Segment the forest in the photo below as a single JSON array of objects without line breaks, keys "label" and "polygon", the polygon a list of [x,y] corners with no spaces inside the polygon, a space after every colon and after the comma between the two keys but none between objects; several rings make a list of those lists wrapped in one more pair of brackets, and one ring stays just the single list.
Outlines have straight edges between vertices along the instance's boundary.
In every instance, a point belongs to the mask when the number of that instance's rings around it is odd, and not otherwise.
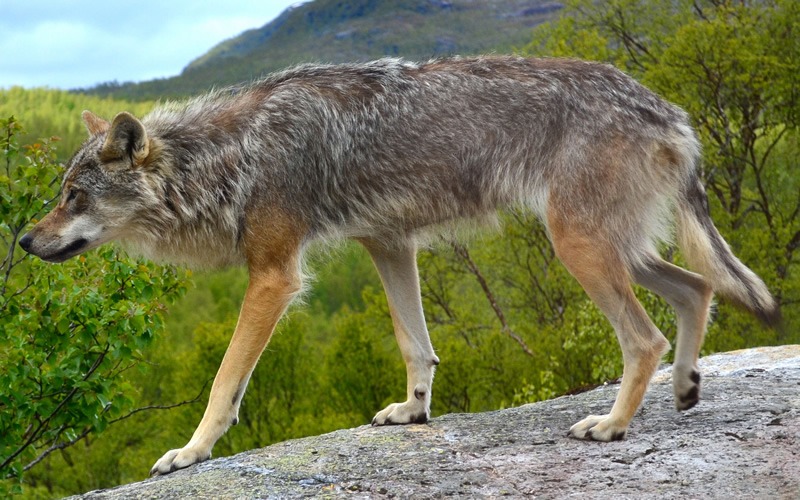
[{"label": "forest", "polygon": [[[155,102],[127,102],[56,90],[12,88],[0,91],[0,248],[0,474],[0,497],[53,498],[144,479],[153,463],[167,450],[185,445],[203,414],[210,386],[234,327],[248,277],[244,269],[197,272],[135,260],[110,245],[55,266],[24,255],[16,242],[56,201],[65,162],[87,135],[79,115],[85,108],[109,119],[123,109],[144,116]],[[572,57],[602,61],[622,69],[690,114],[704,148],[703,176],[714,222],[739,258],[763,278],[782,306],[783,327],[766,330],[751,316],[720,298],[713,311],[702,354],[759,346],[800,343],[800,178],[797,160],[800,155],[800,3],[793,0],[728,1],[569,0],[558,18],[533,30],[529,44],[514,49],[522,55]],[[539,401],[618,379],[622,372],[621,354],[611,327],[555,256],[542,224],[526,212],[503,212],[500,226],[431,242],[418,256],[425,314],[436,353],[441,360],[433,386],[432,416],[455,412],[479,412]],[[364,250],[352,243],[312,247],[306,261],[313,278],[303,300],[293,305],[262,356],[243,400],[238,422],[214,447],[215,458],[292,438],[367,424],[378,409],[405,397],[405,368],[394,338],[388,307],[377,274]],[[635,291],[659,328],[673,342],[676,328],[673,311],[659,298],[640,288]],[[678,249],[666,245],[662,254],[679,265],[682,259]]]}]

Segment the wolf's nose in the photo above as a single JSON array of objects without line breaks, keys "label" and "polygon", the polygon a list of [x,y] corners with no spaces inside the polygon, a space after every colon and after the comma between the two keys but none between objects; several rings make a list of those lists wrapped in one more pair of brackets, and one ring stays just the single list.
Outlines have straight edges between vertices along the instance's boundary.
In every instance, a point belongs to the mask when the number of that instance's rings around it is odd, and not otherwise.
[{"label": "wolf's nose", "polygon": [[27,233],[21,237],[19,241],[19,245],[27,252],[29,252],[33,239],[30,235],[30,233]]}]

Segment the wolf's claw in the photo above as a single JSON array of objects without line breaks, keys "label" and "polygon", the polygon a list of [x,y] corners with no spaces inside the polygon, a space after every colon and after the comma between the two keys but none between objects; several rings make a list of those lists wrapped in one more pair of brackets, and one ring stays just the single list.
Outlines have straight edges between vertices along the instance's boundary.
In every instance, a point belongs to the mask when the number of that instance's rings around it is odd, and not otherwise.
[{"label": "wolf's claw", "polygon": [[149,472],[151,476],[168,474],[177,470],[185,468],[196,463],[202,462],[210,458],[211,455],[209,451],[202,450],[195,448],[191,448],[187,446],[183,448],[170,450],[159,459]]},{"label": "wolf's claw", "polygon": [[623,427],[616,424],[612,421],[609,415],[596,416],[592,415],[577,423],[570,428],[569,435],[576,438],[586,440],[601,441],[605,442],[621,440],[624,438],[627,432],[627,427]]},{"label": "wolf's claw", "polygon": [[426,423],[429,417],[429,411],[425,406],[425,402],[416,399],[402,403],[394,403],[376,414],[372,421],[373,426],[391,425],[417,423]]}]

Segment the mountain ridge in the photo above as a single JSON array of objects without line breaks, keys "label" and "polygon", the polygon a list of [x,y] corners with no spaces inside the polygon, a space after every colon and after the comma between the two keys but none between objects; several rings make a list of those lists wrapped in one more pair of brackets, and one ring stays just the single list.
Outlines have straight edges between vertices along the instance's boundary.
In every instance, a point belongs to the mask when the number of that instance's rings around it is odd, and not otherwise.
[{"label": "mountain ridge", "polygon": [[137,100],[148,99],[179,98],[204,92],[211,88],[239,84],[257,79],[269,73],[300,63],[333,63],[363,61],[386,56],[401,57],[412,60],[424,60],[442,56],[508,52],[529,42],[535,27],[556,17],[563,7],[562,3],[546,0],[395,0],[315,0],[296,4],[262,27],[248,30],[235,37],[223,41],[188,63],[180,74],[172,77],[137,83],[105,83],[80,92],[91,94]]}]

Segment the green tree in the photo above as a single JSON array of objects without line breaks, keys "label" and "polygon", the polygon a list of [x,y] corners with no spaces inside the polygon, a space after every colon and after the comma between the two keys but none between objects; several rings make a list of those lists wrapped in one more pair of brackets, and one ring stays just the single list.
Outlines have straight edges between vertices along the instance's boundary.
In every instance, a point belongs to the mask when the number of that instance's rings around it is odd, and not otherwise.
[{"label": "green tree", "polygon": [[[539,28],[523,53],[596,59],[616,65],[689,112],[705,146],[704,173],[714,220],[737,254],[767,281],[782,303],[787,326],[782,333],[762,329],[748,316],[721,302],[715,313],[703,352],[799,341],[797,249],[800,244],[800,176],[796,175],[796,158],[800,157],[798,130],[798,3],[790,0],[738,1],[568,0],[559,20]],[[539,400],[618,377],[623,364],[611,326],[554,256],[543,225],[531,216],[513,212],[502,214],[500,230],[462,244],[443,238],[420,252],[419,261],[424,305],[433,344],[441,360],[433,385],[433,415],[457,411],[480,411]],[[283,321],[254,373],[240,411],[240,423],[226,434],[214,450],[216,457],[290,438],[368,422],[377,410],[404,397],[405,372],[379,281],[365,253],[355,244],[339,250],[315,253],[308,261],[317,274],[303,305]],[[233,328],[247,274],[240,269],[198,275],[199,286],[174,307],[167,320],[170,332],[141,354],[152,366],[145,376],[134,370],[125,372],[136,405],[194,399],[214,375]],[[200,403],[171,412],[137,412],[123,426],[112,426],[99,438],[52,455],[28,475],[58,493],[77,492],[141,478],[166,448],[185,443],[203,413]],[[671,339],[675,333],[674,313],[663,301],[642,289],[636,292],[657,325]],[[83,107],[74,95],[51,96],[53,113],[74,117],[68,106]],[[22,91],[15,98],[33,110],[47,95]],[[108,462],[119,466],[116,474],[98,472]],[[69,137],[83,137],[84,131],[73,123]],[[59,269],[26,259],[19,265]],[[90,267],[107,266],[100,254]],[[122,103],[107,102],[109,116]],[[680,255],[667,248],[666,255],[679,262]],[[56,123],[44,113],[42,123]]]},{"label": "green tree", "polygon": [[143,351],[163,325],[164,304],[182,293],[180,274],[173,269],[121,258],[107,247],[58,266],[48,264],[23,254],[16,244],[25,229],[57,201],[61,168],[54,160],[53,140],[45,140],[21,148],[16,139],[22,128],[14,118],[0,121],[0,149],[3,153],[0,175],[0,247],[4,255],[0,269],[0,401],[0,473],[3,479],[0,490],[19,490],[24,473],[54,451],[64,449],[126,417],[133,409],[132,388],[125,378],[125,372],[138,365]]},{"label": "green tree", "polygon": [[738,311],[724,303],[720,304],[708,334],[704,352],[797,341],[800,322],[796,311],[800,296],[797,261],[800,244],[800,177],[796,176],[800,111],[800,82],[797,69],[800,65],[800,4],[791,0],[741,1],[723,0],[660,2],[641,0],[611,0],[607,2],[575,0],[568,2],[563,18],[537,31],[531,44],[522,49],[523,53],[582,57],[609,62],[631,73],[655,91],[689,111],[704,147],[704,180],[709,193],[713,220],[739,257],[765,280],[782,305],[785,327],[774,332],[760,328],[749,314]]},{"label": "green tree", "polygon": [[89,109],[101,116],[110,119],[121,111],[128,111],[138,116],[142,116],[152,108],[153,102],[129,102],[79,94],[65,91],[49,89],[26,89],[19,87],[12,87],[8,89],[0,89],[0,117],[14,115],[20,122],[25,124],[25,130],[18,132],[20,143],[34,143],[41,137],[48,137],[56,135],[61,138],[58,153],[61,160],[66,160],[80,145],[87,137],[86,129],[79,115],[84,109]]},{"label": "green tree", "polygon": [[617,377],[621,371],[621,357],[611,327],[556,257],[542,224],[533,215],[511,212],[501,216],[501,235],[490,235],[464,244],[448,241],[420,253],[420,264],[425,310],[434,346],[441,360],[434,384],[433,413],[438,414],[450,412],[485,411],[518,403],[539,401],[581,386],[600,383]]}]

